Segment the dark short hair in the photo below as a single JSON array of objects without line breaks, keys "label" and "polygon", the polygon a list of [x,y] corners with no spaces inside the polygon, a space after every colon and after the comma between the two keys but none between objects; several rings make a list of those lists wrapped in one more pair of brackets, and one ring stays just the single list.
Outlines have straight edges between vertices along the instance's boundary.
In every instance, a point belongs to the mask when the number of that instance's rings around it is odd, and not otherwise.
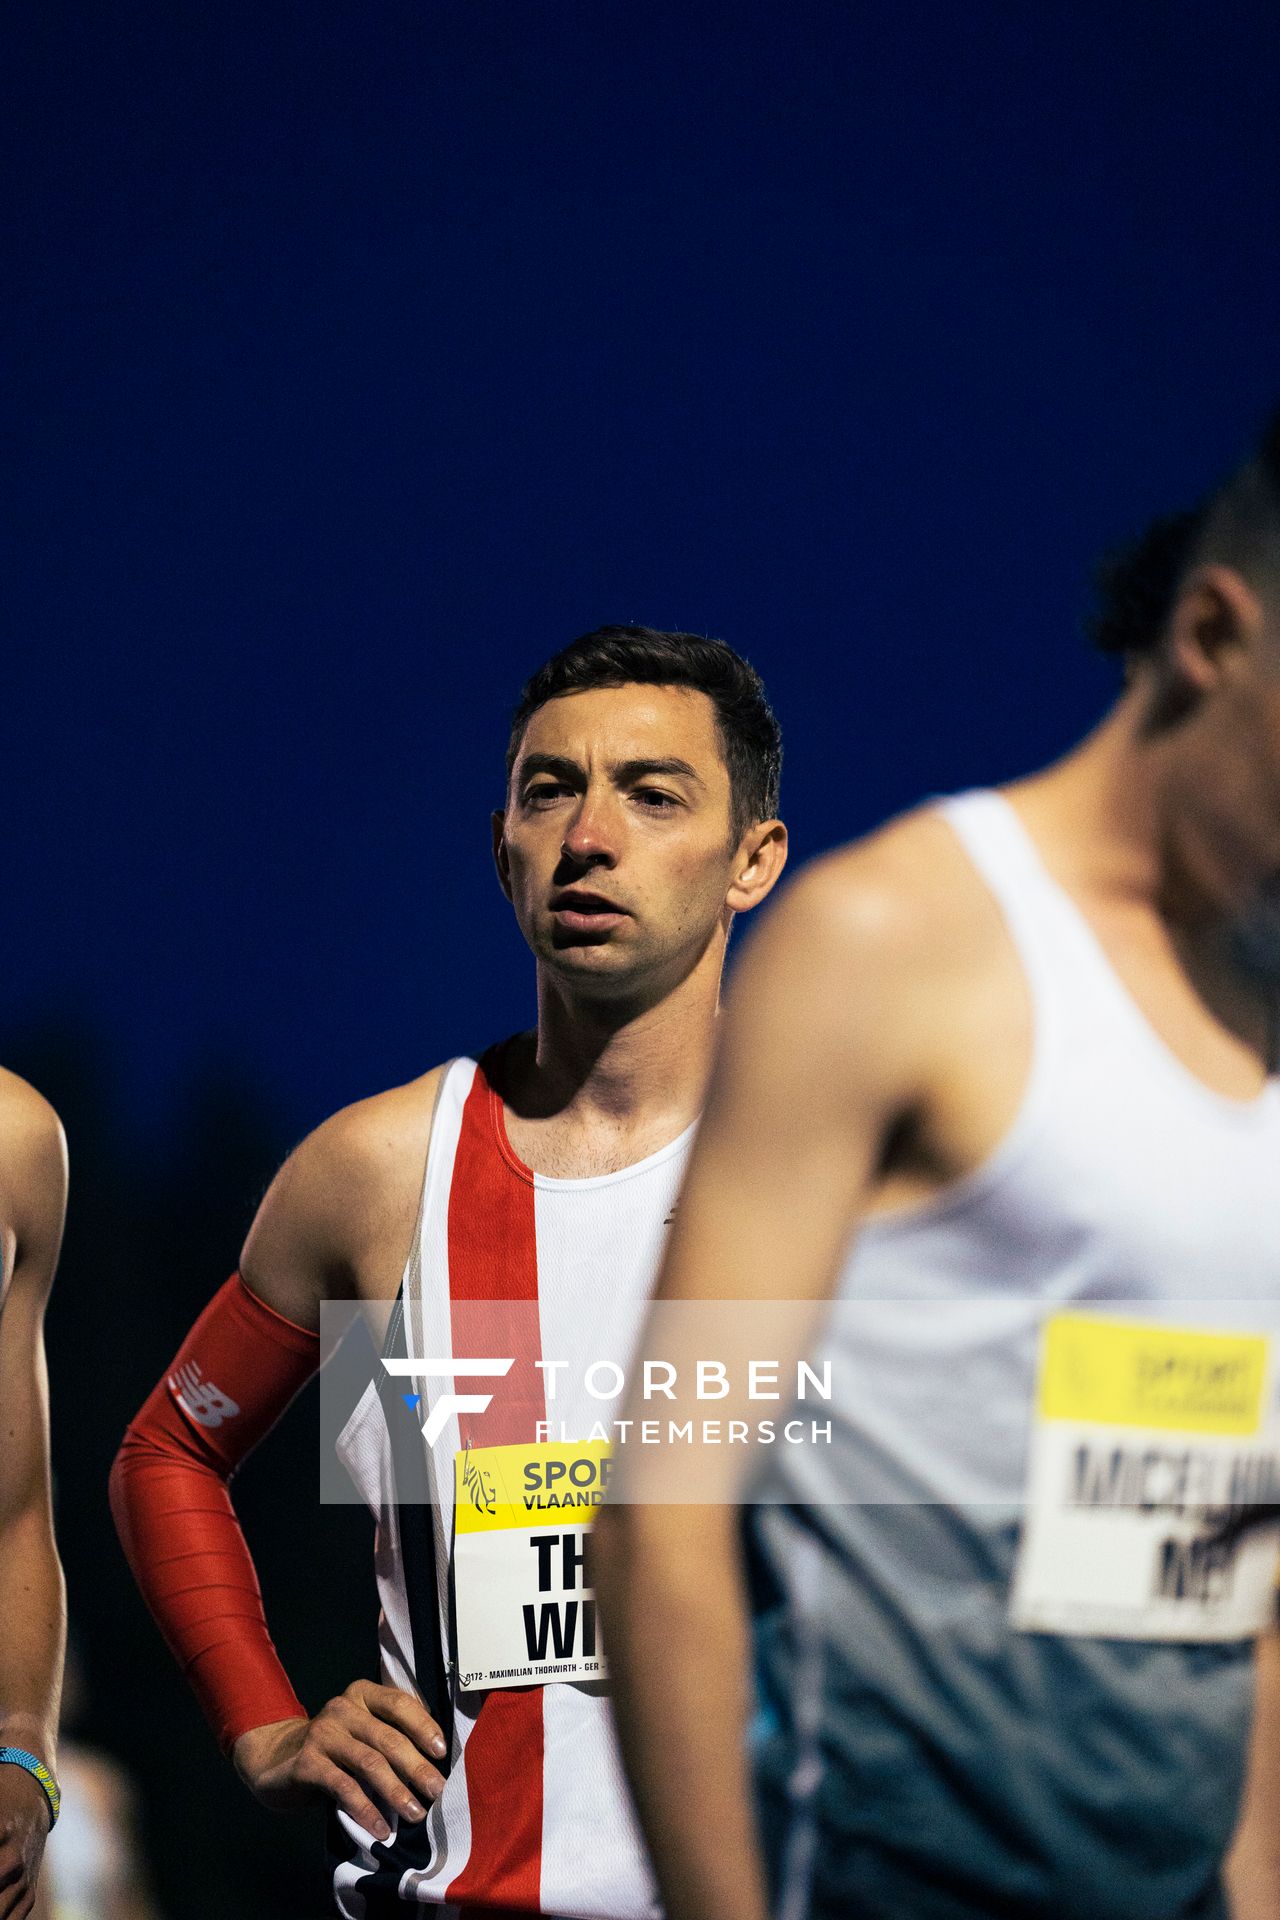
[{"label": "dark short hair", "polygon": [[1095,607],[1087,625],[1093,641],[1104,653],[1135,659],[1154,653],[1163,637],[1183,582],[1195,567],[1213,562],[1229,565],[1257,586],[1280,582],[1280,411],[1276,412],[1251,456],[1223,483],[1195,505],[1155,520],[1134,540],[1107,553],[1095,571]]},{"label": "dark short hair", "polygon": [[761,679],[749,662],[720,640],[689,633],[656,630],[639,625],[604,626],[578,638],[550,658],[525,684],[514,712],[506,758],[508,782],[530,717],[550,700],[578,692],[633,683],[685,687],[706,693],[715,710],[722,754],[731,780],[731,825],[736,839],[750,825],[777,815],[782,752],[780,731]]}]

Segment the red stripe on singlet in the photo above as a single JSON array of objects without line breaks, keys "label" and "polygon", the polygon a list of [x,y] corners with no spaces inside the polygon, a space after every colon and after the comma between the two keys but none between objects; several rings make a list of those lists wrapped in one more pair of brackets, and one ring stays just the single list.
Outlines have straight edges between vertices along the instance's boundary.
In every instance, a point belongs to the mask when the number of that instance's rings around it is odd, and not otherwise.
[{"label": "red stripe on singlet", "polygon": [[[529,1363],[541,1356],[533,1183],[519,1175],[499,1151],[500,1109],[479,1067],[463,1111],[448,1205],[448,1262],[456,1357],[493,1351],[484,1334],[484,1317],[455,1312],[463,1302],[528,1301],[530,1313],[519,1317],[518,1338],[510,1338],[511,1316],[494,1316],[509,1338],[501,1352],[519,1351],[517,1366],[524,1382],[542,1380]],[[471,1847],[465,1866],[446,1888],[447,1901],[539,1911],[543,1812],[543,1712],[541,1688],[493,1690],[487,1695],[465,1746],[464,1763],[471,1824]],[[476,1445],[527,1443],[533,1438],[529,1417],[545,1418],[545,1403],[532,1410],[527,1397],[505,1417],[500,1387],[490,1409],[475,1426]],[[462,1422],[463,1443],[472,1437]]]}]

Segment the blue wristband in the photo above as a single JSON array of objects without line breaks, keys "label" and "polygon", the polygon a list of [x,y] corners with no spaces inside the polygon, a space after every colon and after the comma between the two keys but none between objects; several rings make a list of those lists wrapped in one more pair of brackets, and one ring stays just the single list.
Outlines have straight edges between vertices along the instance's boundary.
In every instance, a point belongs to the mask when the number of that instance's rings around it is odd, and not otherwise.
[{"label": "blue wristband", "polygon": [[42,1788],[48,1800],[50,1811],[50,1831],[58,1819],[60,1808],[60,1791],[52,1774],[36,1755],[16,1747],[0,1746],[0,1764],[7,1763],[18,1765],[33,1775]]}]

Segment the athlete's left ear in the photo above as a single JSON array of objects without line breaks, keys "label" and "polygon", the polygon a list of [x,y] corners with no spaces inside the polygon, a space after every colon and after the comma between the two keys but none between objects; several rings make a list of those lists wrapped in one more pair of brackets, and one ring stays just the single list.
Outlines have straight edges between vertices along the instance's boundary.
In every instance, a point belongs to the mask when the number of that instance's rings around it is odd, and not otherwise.
[{"label": "athlete's left ear", "polygon": [[1242,575],[1230,567],[1215,563],[1196,569],[1181,590],[1170,619],[1166,652],[1176,682],[1188,693],[1204,698],[1234,666],[1256,655],[1265,624],[1264,608],[1256,591]]},{"label": "athlete's left ear", "polygon": [[726,906],[735,913],[750,911],[765,899],[780,877],[786,862],[788,846],[787,828],[779,818],[753,825],[743,837],[736,854],[733,877],[726,898]]},{"label": "athlete's left ear", "polygon": [[494,810],[491,817],[492,851],[500,885],[508,902],[512,903],[512,892],[510,879],[509,862],[504,833],[505,816],[502,811]]}]

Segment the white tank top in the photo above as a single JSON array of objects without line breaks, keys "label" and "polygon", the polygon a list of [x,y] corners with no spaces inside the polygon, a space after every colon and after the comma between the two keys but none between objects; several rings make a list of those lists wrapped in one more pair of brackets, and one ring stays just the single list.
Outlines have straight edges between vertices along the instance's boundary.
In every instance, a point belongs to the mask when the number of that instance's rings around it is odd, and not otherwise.
[{"label": "white tank top", "polygon": [[[648,1920],[658,1912],[650,1872],[630,1808],[601,1682],[465,1691],[454,1659],[452,1567],[454,1456],[471,1437],[455,1413],[425,1456],[419,1414],[409,1415],[398,1390],[421,1385],[425,1408],[442,1384],[414,1379],[379,1394],[369,1389],[342,1437],[340,1450],[379,1516],[376,1556],[384,1681],[421,1694],[451,1741],[446,1788],[421,1827],[400,1828],[384,1847],[341,1814],[333,1883],[340,1913],[365,1920],[400,1903],[505,1909],[583,1920]],[[554,1382],[554,1399],[532,1408],[525,1397],[509,1436],[487,1425],[483,1444],[527,1441],[529,1419],[547,1418],[553,1439],[586,1437],[603,1410],[582,1387],[587,1366],[606,1355],[625,1366],[637,1338],[692,1138],[692,1129],[647,1159],[612,1174],[570,1180],[535,1174],[518,1159],[507,1138],[501,1101],[476,1060],[460,1059],[445,1074],[434,1117],[420,1218],[393,1325],[400,1351],[412,1357],[476,1353],[466,1316],[486,1300],[528,1302],[521,1340],[570,1365],[541,1379]],[[425,1467],[431,1504],[395,1504],[385,1499],[390,1455],[407,1435]]]},{"label": "white tank top", "polygon": [[[859,1485],[881,1498],[935,1499],[958,1503],[1017,1501],[1023,1489],[1038,1332],[1046,1303],[1184,1301],[1189,1306],[1280,1299],[1280,1080],[1273,1076],[1254,1101],[1230,1099],[1201,1084],[1157,1036],[1117,976],[1082,913],[1049,875],[1012,807],[993,791],[953,797],[939,807],[1002,909],[1031,993],[1034,1038],[1028,1078],[1014,1123],[985,1162],[925,1205],[871,1219],[861,1230],[837,1287],[840,1297],[860,1302],[835,1376],[847,1385],[848,1416],[871,1446],[861,1457]],[[838,1449],[798,1449],[811,1494],[822,1498],[824,1470],[846,1471]],[[898,1301],[928,1300],[929,1311],[904,1317]]]}]

